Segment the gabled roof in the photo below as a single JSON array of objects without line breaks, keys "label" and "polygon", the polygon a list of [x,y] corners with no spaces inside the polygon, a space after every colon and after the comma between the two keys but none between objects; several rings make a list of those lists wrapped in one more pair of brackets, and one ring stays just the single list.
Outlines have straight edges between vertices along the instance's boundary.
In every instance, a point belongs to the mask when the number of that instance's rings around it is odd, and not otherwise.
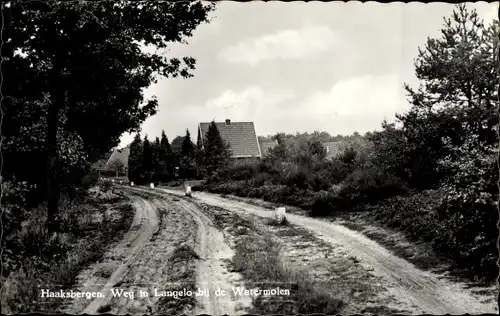
[{"label": "gabled roof", "polygon": [[327,158],[332,158],[337,156],[337,155],[342,153],[343,151],[352,146],[359,148],[366,148],[370,146],[370,144],[368,141],[361,139],[352,139],[350,140],[342,140],[330,142],[324,142],[323,145],[327,151]]},{"label": "gabled roof", "polygon": [[278,145],[277,140],[273,141],[266,141],[260,142],[260,146],[262,155],[266,155],[268,152],[270,150],[276,146]]},{"label": "gabled roof", "polygon": [[112,161],[117,160],[121,161],[125,167],[128,163],[128,158],[130,153],[130,149],[128,145],[127,147],[126,147],[122,149],[115,149],[106,163],[105,168],[109,168]]},{"label": "gabled roof", "polygon": [[336,141],[332,142],[324,142],[323,145],[325,148],[327,152],[326,154],[327,158],[331,158],[335,157],[347,148],[347,144],[343,141]]},{"label": "gabled roof", "polygon": [[[253,122],[231,122],[227,125],[226,122],[215,122],[222,139],[229,144],[233,159],[234,158],[243,157],[261,157],[261,152],[255,129]],[[199,123],[199,131],[201,134],[202,143],[211,123]]]}]

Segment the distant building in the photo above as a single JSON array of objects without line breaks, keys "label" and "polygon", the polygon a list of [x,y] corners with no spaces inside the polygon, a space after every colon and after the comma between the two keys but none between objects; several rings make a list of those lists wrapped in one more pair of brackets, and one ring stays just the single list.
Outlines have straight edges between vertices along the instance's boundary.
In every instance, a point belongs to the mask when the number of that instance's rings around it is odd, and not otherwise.
[{"label": "distant building", "polygon": [[329,158],[333,158],[342,153],[347,147],[346,143],[343,141],[336,141],[332,142],[324,142],[323,145],[326,151],[326,156],[329,160]]},{"label": "distant building", "polygon": [[128,159],[130,152],[130,145],[128,145],[128,146],[122,149],[120,149],[116,148],[112,153],[105,165],[106,170],[107,169],[112,169],[114,161],[119,161],[119,163],[123,165],[123,168],[125,172],[127,169],[128,163]]},{"label": "distant building", "polygon": [[262,156],[264,156],[272,149],[276,146],[278,145],[278,141],[276,140],[272,141],[264,141],[260,142],[260,145]]},{"label": "distant building", "polygon": [[[217,122],[215,123],[223,140],[230,145],[231,158],[236,159],[255,158],[260,159],[262,156],[260,145],[255,131],[254,122],[231,122],[228,118],[223,122]],[[199,123],[198,130],[198,141],[197,143],[200,148],[204,148],[203,143],[211,123]]]},{"label": "distant building", "polygon": [[127,174],[128,159],[130,152],[130,144],[128,146],[122,149],[115,148],[108,158],[101,159],[94,164],[93,168],[98,171],[100,175],[117,176],[116,165],[121,165],[123,170],[118,171],[118,174]]}]

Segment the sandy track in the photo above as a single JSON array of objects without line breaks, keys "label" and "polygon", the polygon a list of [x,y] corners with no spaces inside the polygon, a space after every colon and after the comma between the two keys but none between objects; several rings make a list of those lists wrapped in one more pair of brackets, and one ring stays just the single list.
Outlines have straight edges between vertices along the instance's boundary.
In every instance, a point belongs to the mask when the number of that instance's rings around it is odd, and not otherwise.
[{"label": "sandy track", "polygon": [[137,293],[141,291],[150,293],[149,297],[141,297],[137,296],[133,299],[122,297],[115,297],[109,302],[110,312],[117,314],[140,314],[163,313],[171,314],[190,313],[192,305],[189,300],[168,299],[154,295],[155,288],[159,291],[172,290],[180,290],[188,285],[188,276],[191,265],[196,266],[196,262],[171,262],[175,257],[176,250],[183,246],[192,247],[196,242],[196,222],[180,208],[176,207],[171,199],[150,198],[149,201],[156,207],[160,220],[160,226],[158,232],[149,239],[141,249],[137,260],[131,264],[129,272],[123,279],[119,287],[129,292]]},{"label": "sandy track", "polygon": [[[361,234],[340,225],[303,216],[287,214],[287,217],[291,223],[303,227],[316,233],[320,238],[329,243],[343,247],[346,252],[357,257],[364,266],[374,274],[381,277],[385,282],[384,286],[398,303],[398,307],[417,313],[441,314],[488,313],[498,313],[497,308],[493,303],[485,303],[480,300],[485,299],[473,294],[462,285],[441,279],[438,275],[420,270],[407,261],[394,255],[385,248]],[[263,217],[271,217],[273,213],[268,210],[241,202],[222,198],[216,195],[203,192],[196,192],[193,197],[207,204],[222,207],[226,209],[238,212],[248,212]],[[180,196],[183,192],[165,189],[159,189],[171,194]]]},{"label": "sandy track", "polygon": [[84,310],[83,313],[89,314],[93,314],[97,313],[99,308],[107,303],[112,297],[110,291],[118,282],[122,280],[129,270],[130,266],[137,257],[141,249],[144,245],[158,229],[158,218],[155,207],[149,201],[142,199],[135,199],[136,209],[136,213],[131,227],[139,225],[141,226],[135,236],[129,234],[124,240],[126,247],[122,255],[125,258],[119,266],[109,278],[104,286],[100,291],[105,296],[102,298],[97,298],[90,303]]},{"label": "sandy track", "polygon": [[[147,240],[155,233],[158,228],[158,219],[155,208],[149,201],[134,197],[133,204],[136,211],[133,221],[129,230],[121,241],[116,244],[111,250],[107,251],[104,259],[104,263],[96,264],[81,272],[77,278],[77,290],[82,291],[101,292],[105,296],[96,298],[89,303],[85,298],[80,299],[78,298],[72,300],[70,305],[64,310],[68,313],[77,313],[96,314],[101,306],[106,305],[112,298],[110,291],[117,283],[119,283],[128,272],[132,263],[136,260],[139,253]],[[110,276],[104,279],[100,273],[105,267],[109,272]]]},{"label": "sandy track", "polygon": [[[184,200],[179,200],[176,204],[190,214],[198,224],[198,238],[199,242],[197,251],[200,256],[200,260],[197,273],[198,287],[208,289],[209,293],[208,297],[201,296],[200,304],[195,311],[197,315],[201,314],[220,315],[226,314],[231,315],[236,315],[241,308],[238,309],[237,302],[244,306],[246,302],[238,302],[230,294],[232,293],[231,288],[235,281],[227,270],[226,264],[234,255],[233,250],[227,245],[222,232],[215,228],[211,220],[194,205]],[[215,290],[218,288],[225,290],[229,294],[222,296],[215,296]]]},{"label": "sandy track", "polygon": [[[169,243],[185,243],[186,240],[176,242],[172,239],[187,239],[181,234],[186,231],[196,232],[196,244],[195,251],[200,257],[197,263],[196,283],[199,289],[209,290],[209,295],[196,296],[197,302],[193,312],[197,315],[203,314],[216,315],[232,315],[245,314],[245,309],[250,307],[252,302],[251,298],[243,296],[235,297],[232,291],[232,287],[243,287],[243,278],[239,273],[229,272],[229,265],[234,253],[226,241],[223,233],[217,229],[209,218],[192,203],[182,199],[173,202],[169,196],[160,191],[140,188],[135,188],[130,191],[147,192],[162,198],[152,198],[153,204],[159,207],[169,207],[169,222],[175,217],[183,217],[182,221],[177,219],[175,224],[180,232],[169,232]],[[152,245],[144,256],[148,258],[165,247],[166,242],[160,245]],[[182,226],[181,222],[185,222],[186,216],[196,223],[197,228]],[[226,295],[215,296],[216,289],[225,290]],[[119,312],[130,310],[122,307]],[[149,261],[155,261],[152,257]],[[114,304],[122,306],[124,304]],[[172,214],[177,212],[179,215]]]}]

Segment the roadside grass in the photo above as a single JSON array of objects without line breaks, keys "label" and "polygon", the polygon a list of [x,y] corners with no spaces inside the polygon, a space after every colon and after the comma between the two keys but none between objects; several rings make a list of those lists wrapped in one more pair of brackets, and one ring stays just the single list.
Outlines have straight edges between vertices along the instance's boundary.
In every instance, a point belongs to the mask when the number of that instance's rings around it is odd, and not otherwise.
[{"label": "roadside grass", "polygon": [[[491,287],[491,283],[472,274],[470,270],[458,267],[452,260],[434,251],[430,243],[416,238],[407,237],[404,232],[394,228],[390,228],[381,223],[375,222],[372,219],[375,215],[365,212],[361,213],[344,214],[337,219],[339,223],[351,229],[359,232],[383,246],[399,257],[407,260],[422,270],[429,271],[439,274],[446,278],[456,282],[462,282],[467,279],[467,287]],[[499,290],[493,288],[482,290],[484,294],[488,294],[493,298]]]},{"label": "roadside grass", "polygon": [[344,301],[333,296],[320,284],[314,281],[306,270],[293,268],[281,254],[282,248],[272,237],[270,231],[256,220],[244,218],[218,207],[208,206],[201,203],[196,203],[201,210],[212,219],[215,226],[226,232],[235,250],[235,254],[231,262],[231,272],[238,272],[244,277],[246,289],[258,288],[264,290],[279,288],[289,292],[284,295],[258,296],[253,298],[253,308],[246,312],[257,314],[278,314],[317,313],[334,314],[339,313],[344,305]]},{"label": "roadside grass", "polygon": [[[185,289],[194,293],[196,292],[196,260],[200,258],[197,253],[188,245],[179,245],[173,252],[167,263],[169,272],[169,285],[163,289],[158,289],[161,291],[181,291]],[[171,314],[185,314],[192,310],[196,304],[196,298],[193,294],[192,296],[180,296],[176,298],[171,296],[161,296],[157,304],[157,313],[173,315]]]},{"label": "roadside grass", "polygon": [[265,219],[266,224],[270,226],[287,226],[290,224],[285,215],[283,218],[279,219],[273,218],[269,218]]},{"label": "roadside grass", "polygon": [[[340,312],[351,313],[372,313],[385,314],[402,312],[388,307],[392,300],[385,298],[376,298],[379,292],[384,291],[370,273],[360,266],[357,258],[343,255],[331,250],[332,246],[319,239],[312,233],[287,222],[279,223],[272,219],[254,217],[247,219],[225,209],[206,205],[198,201],[182,197],[174,197],[193,203],[210,218],[216,227],[224,232],[225,237],[236,253],[229,265],[229,272],[237,272],[242,274],[247,289],[253,288],[268,289],[279,287],[290,290],[290,295],[268,297],[262,296],[253,298],[253,309],[246,312],[258,314],[336,313]],[[158,193],[144,190],[139,194],[159,198]],[[289,248],[284,250],[283,241]],[[276,205],[270,205],[269,209],[274,209]],[[292,256],[283,257],[285,253]],[[295,269],[300,266],[305,268]]]},{"label": "roadside grass", "polygon": [[48,289],[52,291],[67,290],[73,285],[79,272],[88,265],[102,258],[105,248],[109,243],[120,239],[129,227],[132,221],[133,215],[132,206],[121,198],[116,199],[111,193],[97,198],[89,197],[78,203],[73,202],[67,199],[62,199],[60,207],[61,223],[61,232],[48,235],[46,228],[46,206],[41,206],[31,211],[32,215],[24,224],[24,228],[16,235],[23,249],[29,249],[31,253],[24,253],[24,259],[16,270],[12,272],[4,284],[2,291],[2,303],[4,311],[12,313],[41,312],[53,312],[63,307],[64,299],[45,299],[40,297],[40,289]]}]

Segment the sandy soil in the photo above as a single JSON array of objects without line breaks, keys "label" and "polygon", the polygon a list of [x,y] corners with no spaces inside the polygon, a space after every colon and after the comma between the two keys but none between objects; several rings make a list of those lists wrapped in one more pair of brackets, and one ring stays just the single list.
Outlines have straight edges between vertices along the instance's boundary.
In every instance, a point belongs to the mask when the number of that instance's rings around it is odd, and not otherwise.
[{"label": "sandy soil", "polygon": [[[113,297],[108,303],[107,309],[114,314],[146,314],[167,312],[163,306],[163,297],[154,295],[155,289],[159,291],[174,290],[181,291],[184,285],[178,284],[179,276],[184,275],[189,268],[185,265],[172,263],[172,257],[176,249],[181,246],[194,246],[196,242],[196,223],[179,209],[171,206],[172,201],[149,199],[157,211],[160,219],[159,230],[147,241],[139,252],[138,259],[131,263],[129,271],[116,287],[135,294],[134,300],[127,297]],[[181,312],[189,313],[192,307],[188,302],[184,304],[170,304],[177,305]],[[139,291],[149,292],[149,297],[139,297]],[[172,308],[167,311],[172,313]]]},{"label": "sandy soil", "polygon": [[[483,297],[474,292],[463,284],[441,279],[439,275],[429,272],[422,271],[407,261],[396,256],[374,241],[359,233],[340,225],[298,215],[288,214],[287,218],[291,223],[305,228],[313,232],[321,239],[328,243],[334,245],[344,253],[357,258],[367,271],[371,271],[375,276],[380,277],[381,286],[387,290],[397,303],[389,308],[393,308],[406,310],[413,314],[427,313],[431,314],[498,313],[497,308],[493,302],[485,302]],[[234,211],[251,213],[263,217],[270,217],[274,215],[268,210],[241,202],[222,198],[213,194],[202,192],[195,192],[193,196],[205,203]],[[158,189],[171,194],[182,194],[182,192],[165,189]]]},{"label": "sandy soil", "polygon": [[145,200],[134,198],[134,206],[136,210],[135,216],[130,229],[119,243],[106,253],[105,258],[102,263],[98,263],[83,271],[77,278],[77,285],[73,290],[84,292],[84,291],[99,292],[103,293],[104,297],[96,298],[90,302],[85,298],[72,300],[72,304],[67,308],[66,312],[71,313],[78,313],[95,314],[103,306],[107,304],[112,297],[110,290],[128,273],[131,264],[135,261],[145,243],[155,232],[158,228],[158,219],[155,207],[149,202]]},{"label": "sandy soil", "polygon": [[[251,297],[233,297],[231,287],[242,287],[242,276],[238,273],[229,271],[229,263],[234,254],[223,233],[214,226],[211,220],[192,203],[155,190],[137,187],[129,189],[136,211],[133,223],[122,241],[111,247],[102,262],[94,264],[79,275],[74,291],[101,291],[106,297],[96,299],[90,302],[85,299],[74,299],[66,312],[94,314],[103,312],[117,314],[149,314],[153,313],[231,315],[245,314],[246,310],[251,307]],[[208,295],[193,295],[194,299],[188,300],[159,297],[151,294],[156,290],[161,291],[182,290],[188,284],[197,284],[193,290],[209,289]],[[194,255],[188,260],[176,260],[174,253],[182,247],[187,247],[194,250]],[[115,297],[110,293],[112,288],[134,293],[135,298],[125,297]],[[220,288],[226,291],[226,295],[216,296],[215,291]],[[139,297],[139,291],[150,292],[149,297]],[[137,197],[133,192],[141,193]]]},{"label": "sandy soil", "polygon": [[[241,276],[236,273],[230,273],[227,266],[234,254],[233,250],[227,244],[222,232],[215,228],[211,220],[204,214],[193,204],[183,200],[178,200],[177,205],[192,216],[198,224],[198,244],[197,251],[201,257],[197,272],[198,288],[204,288],[209,290],[209,296],[201,296],[200,303],[195,310],[197,315],[203,314],[218,315],[226,314],[231,315],[244,314],[246,309],[251,303],[251,299],[244,297],[235,298],[232,292],[231,288],[235,286],[240,286]],[[216,289],[221,289],[229,294],[221,296],[215,296]]]}]

